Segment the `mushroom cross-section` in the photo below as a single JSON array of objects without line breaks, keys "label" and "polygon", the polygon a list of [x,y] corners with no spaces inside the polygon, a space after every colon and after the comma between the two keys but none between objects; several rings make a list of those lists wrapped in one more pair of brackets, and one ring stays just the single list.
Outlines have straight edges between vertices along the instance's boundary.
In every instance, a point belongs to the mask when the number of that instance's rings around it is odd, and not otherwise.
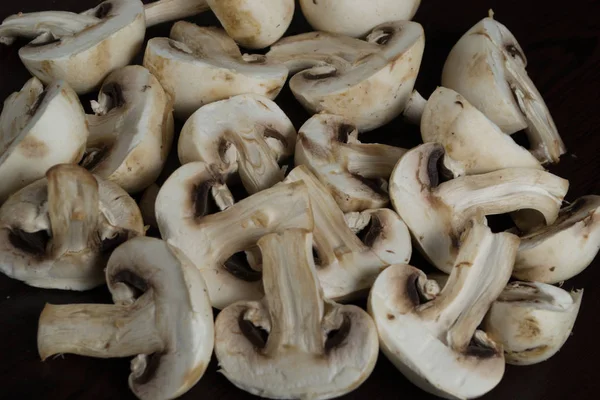
[{"label": "mushroom cross-section", "polygon": [[144,235],[144,230],[141,215],[135,201],[114,183],[96,178],[84,169],[75,165],[62,164],[49,169],[45,178],[32,183],[9,198],[0,209],[0,271],[12,278],[17,279],[36,287],[75,290],[87,290],[105,283],[103,270],[112,250],[119,244],[133,237]]},{"label": "mushroom cross-section", "polygon": [[202,275],[181,252],[158,239],[141,237],[130,240],[113,251],[106,270],[106,280],[115,305],[98,304],[46,305],[39,319],[38,334],[38,351],[43,361],[55,354],[67,353],[100,358],[132,357],[129,387],[140,400],[152,400],[172,399],[181,396],[197,383],[204,373],[212,355],[214,340],[213,316]]},{"label": "mushroom cross-section", "polygon": [[215,325],[216,336],[215,351],[222,373],[236,386],[255,395],[276,399],[329,399],[343,395],[355,389],[366,380],[374,368],[378,352],[377,332],[371,318],[357,306],[341,305],[324,299],[320,289],[312,254],[312,236],[309,232],[293,229],[277,234],[270,234],[260,239],[258,243],[263,256],[263,281],[266,296],[260,301],[239,302],[228,307],[218,315]]}]

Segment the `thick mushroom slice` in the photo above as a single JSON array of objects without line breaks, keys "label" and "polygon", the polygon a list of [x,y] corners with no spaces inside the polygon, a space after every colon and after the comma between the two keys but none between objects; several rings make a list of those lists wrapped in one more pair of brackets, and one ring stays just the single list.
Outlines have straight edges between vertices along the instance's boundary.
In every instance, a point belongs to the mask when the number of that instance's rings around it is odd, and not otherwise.
[{"label": "thick mushroom slice", "polygon": [[342,116],[356,125],[360,132],[372,130],[389,122],[402,112],[411,94],[419,70],[424,48],[424,33],[421,24],[408,21],[398,21],[382,24],[374,28],[364,41],[344,36],[319,32],[313,32],[285,38],[273,45],[267,56],[268,60],[286,65],[294,75],[290,81],[290,87],[296,98],[309,112],[314,114],[323,112]]},{"label": "thick mushroom slice", "polygon": [[268,63],[263,55],[242,55],[235,42],[221,29],[198,26],[188,22],[181,21],[174,24],[169,38],[154,38],[149,41],[144,57],[144,65],[160,82],[173,99],[175,114],[178,118],[186,119],[203,105],[241,94],[255,93],[273,99],[277,96],[285,83],[288,73],[286,66]]},{"label": "thick mushroom slice", "polygon": [[201,161],[184,165],[171,175],[161,188],[156,201],[156,216],[162,238],[185,253],[202,273],[206,282],[212,306],[221,309],[237,301],[261,299],[262,295],[261,272],[248,265],[244,252],[252,250],[263,235],[292,228],[313,230],[313,219],[307,187],[301,182],[286,184],[280,183],[234,204],[232,196],[224,182],[224,178]]},{"label": "thick mushroom slice", "polygon": [[390,265],[409,262],[412,252],[410,235],[406,226],[395,212],[388,209],[367,210],[361,213],[354,213],[346,218],[324,185],[304,166],[298,166],[291,171],[284,182],[302,182],[307,186],[314,218],[314,243],[317,272],[325,297],[337,301],[353,300],[366,294],[381,271]]},{"label": "thick mushroom slice", "polygon": [[451,51],[444,66],[441,85],[458,92],[496,124],[504,133],[511,134],[525,128],[534,155],[543,163],[557,163],[561,155],[565,153],[566,149],[543,98],[526,72],[527,60],[522,49],[513,34],[503,25],[490,17],[482,20],[464,34]]},{"label": "thick mushroom slice", "polygon": [[503,346],[505,359],[508,364],[521,365],[529,365],[545,361],[558,352],[568,339],[575,323],[580,307],[583,295],[583,290],[578,290],[570,293],[560,288],[548,284],[533,282],[511,282],[492,305],[483,323],[483,328],[493,340]]},{"label": "thick mushroom slice", "polygon": [[54,80],[64,80],[79,94],[87,93],[97,88],[111,71],[128,65],[141,48],[143,43],[145,32],[144,10],[142,2],[138,0],[107,0],[96,7],[80,14],[68,12],[52,11],[15,15],[7,18],[0,26],[0,42],[10,43],[16,37],[35,39],[20,49],[19,55],[26,68],[47,85]]},{"label": "thick mushroom slice", "polygon": [[266,296],[260,301],[248,301],[235,303],[222,311],[217,318],[215,325],[216,336],[215,351],[222,373],[236,386],[255,395],[276,399],[329,399],[343,395],[355,389],[366,380],[374,369],[378,353],[377,333],[372,320],[363,310],[355,306],[337,304],[324,298],[321,292],[312,253],[312,233],[293,229],[277,234],[266,235],[258,242],[263,258],[263,281]]},{"label": "thick mushroom slice", "polygon": [[64,164],[49,168],[45,178],[32,183],[9,198],[0,209],[0,271],[12,278],[20,280],[34,287],[74,290],[87,290],[105,283],[103,271],[112,250],[118,245],[133,237],[144,235],[143,223],[140,212],[134,200],[116,184],[96,178],[84,169],[75,165]]},{"label": "thick mushroom slice", "polygon": [[98,101],[92,101],[92,108],[96,114],[86,116],[90,132],[86,153],[80,164],[100,177],[114,182],[130,193],[140,192],[154,182],[160,174],[166,161],[173,142],[174,126],[171,101],[156,78],[146,69],[140,66],[128,66],[111,73],[104,82],[98,97]]},{"label": "thick mushroom slice", "polygon": [[47,170],[52,166],[63,163],[77,163],[82,157],[88,135],[84,111],[75,92],[63,81],[54,81],[44,89],[43,84],[35,77],[29,80],[19,92],[15,92],[5,100],[0,119],[0,183],[0,205],[11,195],[18,190],[43,177]]},{"label": "thick mushroom slice", "polygon": [[202,275],[182,253],[159,239],[139,237],[122,244],[113,252],[106,269],[106,280],[115,305],[100,304],[46,305],[39,319],[38,334],[38,351],[43,361],[53,355],[66,353],[101,358],[132,357],[129,387],[139,399],[148,400],[172,399],[181,396],[196,384],[203,375],[210,360],[214,345],[214,331],[213,316]]},{"label": "thick mushroom slice", "polygon": [[274,102],[263,96],[249,94],[235,96],[231,98],[203,106],[189,118],[182,130],[178,144],[179,161],[183,164],[196,161],[204,161],[230,181],[230,177],[240,178],[244,187],[250,195],[270,187],[284,179],[284,173],[279,164],[293,155],[296,142],[296,131],[292,123],[281,109]]},{"label": "thick mushroom slice", "polygon": [[489,228],[478,222],[472,221],[464,234],[461,247],[447,284],[438,295],[439,288],[435,281],[429,281],[423,272],[409,265],[399,265],[391,266],[380,274],[371,291],[368,303],[368,309],[377,326],[382,351],[407,378],[424,390],[441,397],[455,399],[469,399],[481,396],[493,389],[500,381],[504,372],[505,364],[501,346],[492,340],[484,331],[477,329],[493,301],[498,297],[509,280],[519,241],[517,236],[507,233],[493,234]]},{"label": "thick mushroom slice", "polygon": [[411,150],[403,156],[395,168],[390,179],[390,193],[392,204],[409,229],[415,242],[425,257],[440,270],[449,273],[454,264],[460,244],[459,238],[468,220],[480,214],[487,215],[501,214],[521,210],[526,210],[538,214],[546,226],[554,223],[558,216],[560,207],[568,189],[568,181],[544,171],[530,168],[508,168],[484,174],[463,176],[443,182],[440,180],[444,175],[453,174],[443,164],[450,164],[441,144],[434,143],[426,143]]}]

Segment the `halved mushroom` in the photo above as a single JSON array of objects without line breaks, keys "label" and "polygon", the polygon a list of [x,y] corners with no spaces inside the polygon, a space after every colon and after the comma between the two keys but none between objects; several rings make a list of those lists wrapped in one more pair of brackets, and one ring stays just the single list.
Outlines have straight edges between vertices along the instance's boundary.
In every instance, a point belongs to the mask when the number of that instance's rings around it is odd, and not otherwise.
[{"label": "halved mushroom", "polygon": [[215,325],[216,336],[215,351],[222,373],[236,386],[254,395],[277,399],[328,399],[340,396],[354,390],[366,380],[374,369],[378,354],[377,333],[372,320],[361,308],[349,305],[338,305],[322,296],[312,255],[312,235],[308,232],[294,229],[263,237],[258,242],[264,261],[263,268],[264,298],[260,301],[247,301],[234,304],[222,311],[217,318]]},{"label": "halved mushroom", "polygon": [[149,41],[144,57],[144,64],[158,79],[165,89],[173,98],[175,113],[178,118],[187,118],[203,105],[228,98],[240,94],[255,93],[274,99],[279,93],[286,81],[288,72],[285,66],[268,63],[262,55],[242,55],[234,41],[226,35],[225,31],[215,28],[201,27],[181,20],[174,25],[169,38],[154,38]]},{"label": "halved mushroom", "polygon": [[425,257],[440,270],[449,273],[454,264],[460,245],[459,238],[470,218],[480,214],[486,215],[501,214],[523,209],[537,213],[547,226],[557,219],[560,207],[568,189],[568,181],[544,171],[530,168],[508,168],[484,174],[459,177],[445,182],[440,181],[444,175],[452,175],[452,172],[444,167],[446,156],[442,145],[435,143],[426,143],[411,150],[403,156],[395,168],[390,179],[390,193],[392,204],[409,229],[415,242]]},{"label": "halved mushroom", "polygon": [[502,347],[483,331],[477,329],[493,301],[499,296],[509,279],[519,243],[518,237],[508,233],[493,234],[489,228],[473,219],[465,231],[460,250],[447,284],[438,295],[439,288],[435,281],[429,281],[423,272],[409,265],[397,265],[389,267],[379,275],[370,293],[368,309],[377,326],[382,351],[408,379],[425,391],[444,398],[472,399],[481,396],[493,389],[501,381],[505,368]]},{"label": "halved mushroom", "polygon": [[231,98],[203,106],[189,118],[182,130],[178,144],[179,161],[183,164],[196,161],[203,161],[229,181],[231,177],[239,177],[247,192],[253,194],[270,187],[284,179],[284,173],[279,164],[293,155],[296,142],[296,131],[292,123],[281,109],[274,102],[263,96],[250,94],[235,96]]},{"label": "halved mushroom", "polygon": [[116,184],[96,178],[83,168],[70,164],[63,164],[49,168],[45,178],[32,183],[9,198],[0,209],[0,271],[12,278],[20,280],[35,287],[71,290],[87,290],[105,283],[103,270],[112,250],[118,245],[133,237],[144,235],[144,229],[140,212],[134,200]]},{"label": "halved mushroom", "polygon": [[290,81],[290,87],[296,98],[312,114],[324,112],[339,115],[351,121],[362,132],[371,130],[383,125],[390,121],[402,112],[411,94],[419,70],[424,48],[424,33],[421,24],[408,21],[396,21],[382,24],[374,28],[364,41],[344,36],[319,32],[313,32],[285,38],[275,44],[267,55],[267,59],[275,63],[286,65],[294,75]]},{"label": "halved mushroom", "polygon": [[258,299],[262,298],[261,272],[249,266],[243,252],[254,248],[261,236],[291,228],[313,229],[313,220],[307,186],[301,182],[286,184],[280,183],[234,204],[232,196],[224,182],[224,178],[201,161],[184,165],[171,175],[161,188],[156,201],[156,216],[162,238],[185,253],[202,273],[206,282],[212,306],[221,309],[237,301]]},{"label": "halved mushroom", "polygon": [[534,282],[511,282],[492,305],[483,323],[483,328],[492,339],[503,346],[505,358],[508,364],[522,365],[529,365],[545,361],[557,353],[569,338],[579,311],[584,290],[579,290],[569,293],[562,289],[551,285]]},{"label": "halved mushroom", "polygon": [[5,100],[0,119],[0,183],[0,206],[12,193],[41,178],[51,166],[63,163],[77,163],[82,157],[88,135],[84,111],[75,92],[63,81],[52,82],[44,89],[43,84],[35,77],[29,80],[20,91],[14,93]]},{"label": "halved mushroom", "polygon": [[54,80],[65,80],[79,95],[93,90],[102,82],[111,71],[128,65],[142,47],[145,34],[144,7],[140,0],[107,0],[95,7],[80,14],[69,12],[53,11],[19,14],[8,17],[0,26],[0,42],[9,44],[17,37],[24,37],[33,40],[19,51],[19,55],[26,68],[47,85]]},{"label": "halved mushroom", "polygon": [[98,304],[46,305],[39,319],[38,334],[38,351],[43,361],[53,355],[67,353],[101,358],[132,357],[129,387],[139,399],[172,399],[182,395],[195,385],[203,375],[212,355],[214,340],[213,316],[202,275],[181,252],[158,239],[138,237],[118,247],[111,256],[106,271],[106,280],[115,305]]},{"label": "halved mushroom", "polygon": [[100,91],[97,102],[92,100],[92,105],[95,115],[88,115],[87,120],[90,130],[86,154],[80,164],[100,177],[113,181],[130,193],[135,193],[143,190],[156,180],[160,174],[165,163],[172,145],[174,130],[171,100],[155,77],[146,69],[140,66],[128,66],[111,73],[105,81]]},{"label": "halved mushroom", "polygon": [[511,134],[525,128],[534,155],[543,163],[557,163],[561,155],[565,153],[566,149],[543,98],[526,72],[527,60],[522,49],[513,34],[503,25],[493,19],[491,15],[479,22],[463,35],[451,51],[444,66],[442,77],[442,86],[455,90],[481,111],[507,134]]}]

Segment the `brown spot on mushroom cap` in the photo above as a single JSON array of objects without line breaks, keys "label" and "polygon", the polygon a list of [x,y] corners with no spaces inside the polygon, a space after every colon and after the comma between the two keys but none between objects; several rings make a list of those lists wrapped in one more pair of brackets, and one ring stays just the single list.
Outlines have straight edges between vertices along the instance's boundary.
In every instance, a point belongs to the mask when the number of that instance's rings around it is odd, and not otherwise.
[{"label": "brown spot on mushroom cap", "polygon": [[46,143],[30,135],[28,135],[20,142],[18,148],[20,152],[25,158],[34,159],[38,160],[43,158],[47,156],[50,150]]},{"label": "brown spot on mushroom cap", "polygon": [[344,342],[348,336],[350,332],[352,324],[350,317],[346,314],[344,314],[342,323],[339,328],[328,332],[324,347],[326,353],[336,348],[343,346]]},{"label": "brown spot on mushroom cap", "polygon": [[255,326],[251,321],[244,319],[244,313],[242,312],[238,319],[238,325],[241,332],[252,345],[259,349],[265,348],[268,339],[269,333],[261,327]]},{"label": "brown spot on mushroom cap", "polygon": [[535,338],[540,335],[541,331],[538,322],[535,318],[531,317],[527,317],[520,321],[519,322],[518,330],[517,332],[517,336],[523,338],[527,339],[531,339]]}]

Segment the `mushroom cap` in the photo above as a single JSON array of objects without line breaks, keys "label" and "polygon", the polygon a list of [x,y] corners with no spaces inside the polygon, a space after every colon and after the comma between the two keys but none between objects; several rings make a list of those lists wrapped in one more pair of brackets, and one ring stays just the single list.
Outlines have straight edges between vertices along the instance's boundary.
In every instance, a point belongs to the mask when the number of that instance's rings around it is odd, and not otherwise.
[{"label": "mushroom cap", "polygon": [[97,175],[114,182],[130,193],[141,192],[158,178],[166,161],[172,145],[174,130],[171,101],[156,78],[146,68],[139,66],[127,66],[111,73],[104,82],[98,97],[98,102],[91,102],[97,115],[88,115],[87,119],[90,129],[90,137],[87,144],[87,153],[83,160],[82,165]]},{"label": "mushroom cap", "polygon": [[50,167],[63,163],[77,163],[82,157],[88,135],[84,111],[75,92],[63,81],[54,81],[44,89],[42,83],[35,77],[29,80],[19,92],[14,93],[6,99],[0,118],[0,184],[0,205],[16,191],[41,178]]}]

